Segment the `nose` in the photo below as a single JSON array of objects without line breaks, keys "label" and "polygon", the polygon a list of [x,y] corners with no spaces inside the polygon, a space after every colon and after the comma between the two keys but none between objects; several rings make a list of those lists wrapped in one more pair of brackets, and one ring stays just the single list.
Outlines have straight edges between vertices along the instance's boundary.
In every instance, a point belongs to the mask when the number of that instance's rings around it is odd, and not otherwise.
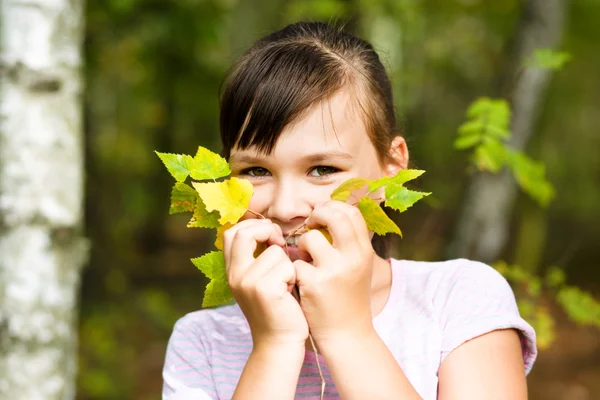
[{"label": "nose", "polygon": [[277,220],[283,223],[294,222],[297,220],[304,220],[309,216],[312,209],[307,197],[308,193],[305,187],[304,191],[299,185],[289,182],[281,182],[275,186],[271,202],[268,208],[266,217],[273,220]]}]

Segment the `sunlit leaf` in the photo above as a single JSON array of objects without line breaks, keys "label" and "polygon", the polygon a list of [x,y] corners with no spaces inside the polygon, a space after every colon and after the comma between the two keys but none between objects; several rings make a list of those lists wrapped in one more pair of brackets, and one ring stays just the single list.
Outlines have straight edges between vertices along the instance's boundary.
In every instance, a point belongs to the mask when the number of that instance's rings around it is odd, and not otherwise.
[{"label": "sunlit leaf", "polygon": [[193,212],[197,201],[199,198],[198,194],[193,188],[186,184],[181,182],[176,182],[172,189],[171,198],[171,203],[169,211],[170,214],[173,214],[185,212]]},{"label": "sunlit leaf", "polygon": [[546,275],[545,280],[546,285],[551,288],[557,288],[563,285],[566,280],[566,276],[564,270],[560,268],[554,266],[550,267]]},{"label": "sunlit leaf", "polygon": [[189,175],[194,161],[192,157],[188,155],[165,153],[161,153],[155,150],[155,152],[161,160],[167,169],[170,174],[174,177],[177,182],[183,182]]},{"label": "sunlit leaf", "polygon": [[385,190],[386,198],[385,205],[401,212],[405,211],[424,197],[429,195],[432,193],[414,191],[410,190],[399,184],[391,183],[386,186]]},{"label": "sunlit leaf", "polygon": [[206,288],[202,304],[202,307],[211,307],[226,304],[234,300],[227,282],[223,252],[220,251],[216,252],[213,251],[202,256],[191,260],[194,265],[210,280]]},{"label": "sunlit leaf", "polygon": [[234,224],[227,223],[223,225],[218,227],[214,244],[216,248],[220,250],[224,250],[223,245],[224,247],[223,240],[225,231],[232,227],[233,225]]},{"label": "sunlit leaf", "polygon": [[354,190],[360,189],[370,183],[373,180],[362,178],[351,178],[344,182],[333,191],[330,196],[331,200],[336,200],[344,202],[348,200]]},{"label": "sunlit leaf", "polygon": [[534,161],[522,152],[513,151],[509,154],[508,163],[520,187],[543,207],[546,207],[555,195],[555,190],[553,185],[546,179],[545,167],[543,163]]},{"label": "sunlit leaf", "polygon": [[193,182],[193,186],[198,192],[208,211],[218,211],[220,215],[219,224],[236,223],[242,217],[247,210],[253,193],[253,187],[251,183],[246,180],[233,177],[231,179],[221,182],[215,182],[201,183]]},{"label": "sunlit leaf", "polygon": [[229,165],[225,159],[219,155],[201,146],[200,146],[193,160],[193,164],[191,166],[190,175],[193,179],[202,180],[217,179],[229,175],[231,172]]},{"label": "sunlit leaf", "polygon": [[405,169],[399,171],[395,176],[391,177],[384,177],[374,181],[369,184],[369,192],[373,192],[378,189],[388,184],[393,183],[401,185],[407,182],[415,179],[422,175],[426,171],[422,170],[409,169]]},{"label": "sunlit leaf", "polygon": [[403,235],[397,225],[386,215],[384,211],[378,203],[368,197],[363,197],[358,202],[357,206],[366,222],[367,228],[371,231],[379,235],[384,235],[388,233],[395,233],[401,236]]},{"label": "sunlit leaf", "polygon": [[201,198],[198,198],[194,209],[194,213],[187,225],[188,228],[217,228],[221,225],[219,221],[220,215],[218,211],[213,211],[209,212],[206,207]]}]

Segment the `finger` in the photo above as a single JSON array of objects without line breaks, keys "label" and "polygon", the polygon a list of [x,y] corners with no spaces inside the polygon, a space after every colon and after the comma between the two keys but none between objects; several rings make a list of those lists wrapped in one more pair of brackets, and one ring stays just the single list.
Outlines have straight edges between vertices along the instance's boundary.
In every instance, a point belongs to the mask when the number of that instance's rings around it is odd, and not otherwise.
[{"label": "finger", "polygon": [[271,245],[256,258],[245,271],[244,281],[253,282],[265,275],[268,271],[274,268],[278,265],[287,262],[291,262],[289,258],[282,248],[276,245]]},{"label": "finger", "polygon": [[266,285],[264,286],[276,291],[275,295],[282,296],[289,292],[288,288],[293,286],[296,282],[296,269],[289,259],[286,261],[280,262],[268,270],[261,278],[261,285]]},{"label": "finger", "polygon": [[326,260],[331,251],[333,251],[333,247],[321,232],[315,229],[301,235],[298,241],[298,249],[308,253],[314,261],[315,266],[326,265]]},{"label": "finger", "polygon": [[[320,226],[325,226],[332,235],[334,247],[341,250],[348,248],[355,247],[359,240],[359,236],[353,222],[348,214],[348,210],[342,210],[331,205],[332,202],[329,202],[323,206],[315,208],[307,220],[306,223],[309,228],[316,228]],[[355,210],[359,213],[361,211]]]},{"label": "finger", "polygon": [[226,261],[230,260],[232,243],[234,238],[237,231],[257,224],[262,224],[267,223],[267,220],[257,219],[249,219],[238,222],[224,232],[223,237],[223,248],[224,256]]},{"label": "finger", "polygon": [[[281,232],[275,224],[268,222],[254,224],[235,231],[230,234],[229,264],[232,265],[250,265],[255,259],[253,255],[257,247],[257,243],[261,243],[285,245]],[[226,233],[228,235],[229,229]]]},{"label": "finger", "polygon": [[343,202],[337,201],[329,201],[328,205],[345,213],[350,219],[359,237],[365,237],[370,239],[369,231],[367,227],[366,222],[362,214],[359,209],[355,206]]},{"label": "finger", "polygon": [[295,260],[293,264],[295,271],[296,283],[298,286],[300,293],[301,298],[302,297],[303,289],[305,292],[306,288],[314,287],[314,283],[316,280],[317,269],[312,265],[302,260]]}]

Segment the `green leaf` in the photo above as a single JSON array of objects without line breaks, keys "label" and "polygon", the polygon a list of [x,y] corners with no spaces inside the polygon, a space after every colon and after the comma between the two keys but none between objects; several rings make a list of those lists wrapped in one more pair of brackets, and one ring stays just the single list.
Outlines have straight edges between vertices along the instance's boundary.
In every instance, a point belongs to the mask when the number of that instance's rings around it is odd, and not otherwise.
[{"label": "green leaf", "polygon": [[571,319],[577,323],[585,325],[600,327],[600,302],[588,293],[576,287],[566,286],[561,289],[557,296],[557,300]]},{"label": "green leaf", "polygon": [[169,211],[169,214],[173,214],[185,212],[193,212],[196,205],[196,203],[199,198],[198,194],[193,188],[186,184],[180,182],[176,182],[172,189],[171,198],[171,203]]},{"label": "green leaf", "polygon": [[202,180],[216,179],[227,176],[231,173],[229,165],[225,159],[219,155],[201,146],[200,146],[193,160],[190,171],[190,175],[193,179]]},{"label": "green leaf", "polygon": [[190,170],[194,161],[192,157],[188,155],[177,154],[167,153],[161,153],[155,150],[155,152],[161,160],[167,169],[170,174],[174,177],[177,182],[183,182],[187,178],[190,173]]},{"label": "green leaf", "polygon": [[540,49],[536,49],[531,57],[525,62],[525,66],[529,67],[545,69],[552,70],[559,70],[563,68],[572,58],[570,54],[566,52],[561,52],[545,48]]},{"label": "green leaf", "polygon": [[497,174],[507,161],[507,155],[505,147],[497,140],[489,137],[486,137],[484,142],[476,148],[474,155],[475,159],[475,163],[479,170],[486,171],[490,171]]},{"label": "green leaf", "polygon": [[480,143],[481,139],[481,137],[477,132],[476,134],[464,135],[460,136],[455,140],[454,145],[455,148],[460,150],[472,147]]},{"label": "green leaf", "polygon": [[359,200],[357,206],[364,218],[368,229],[373,232],[379,235],[384,235],[388,233],[396,233],[402,236],[401,232],[397,225],[387,216],[379,204],[370,198],[366,196]]},{"label": "green leaf", "polygon": [[218,211],[213,211],[209,212],[201,198],[198,198],[194,209],[194,213],[187,225],[188,228],[217,228],[221,226],[220,221],[219,223],[220,215]]},{"label": "green leaf", "polygon": [[554,187],[547,179],[545,175],[545,167],[543,163],[534,161],[522,152],[516,151],[509,152],[508,162],[515,178],[522,189],[543,207],[546,207],[555,195],[555,191]]},{"label": "green leaf", "polygon": [[223,305],[229,303],[234,299],[227,282],[223,252],[219,251],[214,251],[197,258],[191,259],[192,263],[210,280],[206,288],[203,300],[202,307],[210,307]]},{"label": "green leaf", "polygon": [[330,196],[331,200],[336,200],[344,202],[348,200],[351,195],[353,191],[361,188],[373,181],[365,178],[352,178],[345,181],[332,192]]},{"label": "green leaf", "polygon": [[409,169],[405,169],[399,171],[395,176],[391,177],[384,177],[374,181],[369,184],[369,192],[373,192],[383,186],[393,183],[401,185],[407,182],[415,179],[422,175],[426,171],[422,170]]},{"label": "green leaf", "polygon": [[410,190],[399,184],[391,183],[386,186],[385,192],[386,198],[385,205],[401,212],[405,211],[424,197],[429,195],[432,193],[414,191]]},{"label": "green leaf", "polygon": [[247,210],[253,193],[253,186],[249,181],[233,177],[231,179],[220,182],[199,183],[193,182],[192,184],[198,192],[208,211],[218,211],[220,215],[219,222],[222,225],[229,223],[236,223],[244,214]]},{"label": "green leaf", "polygon": [[554,289],[558,288],[563,285],[566,281],[566,276],[563,269],[554,266],[550,267],[546,275],[545,280],[547,286]]}]

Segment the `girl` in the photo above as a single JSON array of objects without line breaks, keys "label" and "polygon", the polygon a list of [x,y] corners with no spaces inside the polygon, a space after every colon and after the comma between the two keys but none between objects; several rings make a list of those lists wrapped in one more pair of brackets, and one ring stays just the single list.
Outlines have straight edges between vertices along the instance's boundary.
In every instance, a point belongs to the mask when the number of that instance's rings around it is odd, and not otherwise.
[{"label": "girl", "polygon": [[[407,144],[397,131],[390,81],[376,53],[368,42],[322,23],[295,23],[258,41],[240,58],[226,82],[221,101],[221,139],[234,176],[250,180],[255,188],[249,208],[267,218],[262,220],[249,215],[225,233],[224,244],[227,278],[237,304],[190,313],[178,321],[168,345],[165,365],[163,399],[318,399],[322,389],[316,361],[317,356],[326,379],[325,399],[438,399],[442,400],[527,399],[525,376],[536,358],[535,332],[519,315],[511,289],[503,277],[487,265],[463,259],[440,262],[418,262],[385,258],[385,243],[370,234],[359,211],[352,205],[329,200],[330,193],[349,177],[377,178],[394,175],[408,164]],[[286,240],[289,233],[306,223],[309,228],[326,227],[334,240],[332,244],[316,229]],[[261,242],[268,247],[256,259],[253,252]],[[307,340],[310,330],[318,351],[316,356]],[[299,285],[300,303],[292,296],[293,285]]]}]

